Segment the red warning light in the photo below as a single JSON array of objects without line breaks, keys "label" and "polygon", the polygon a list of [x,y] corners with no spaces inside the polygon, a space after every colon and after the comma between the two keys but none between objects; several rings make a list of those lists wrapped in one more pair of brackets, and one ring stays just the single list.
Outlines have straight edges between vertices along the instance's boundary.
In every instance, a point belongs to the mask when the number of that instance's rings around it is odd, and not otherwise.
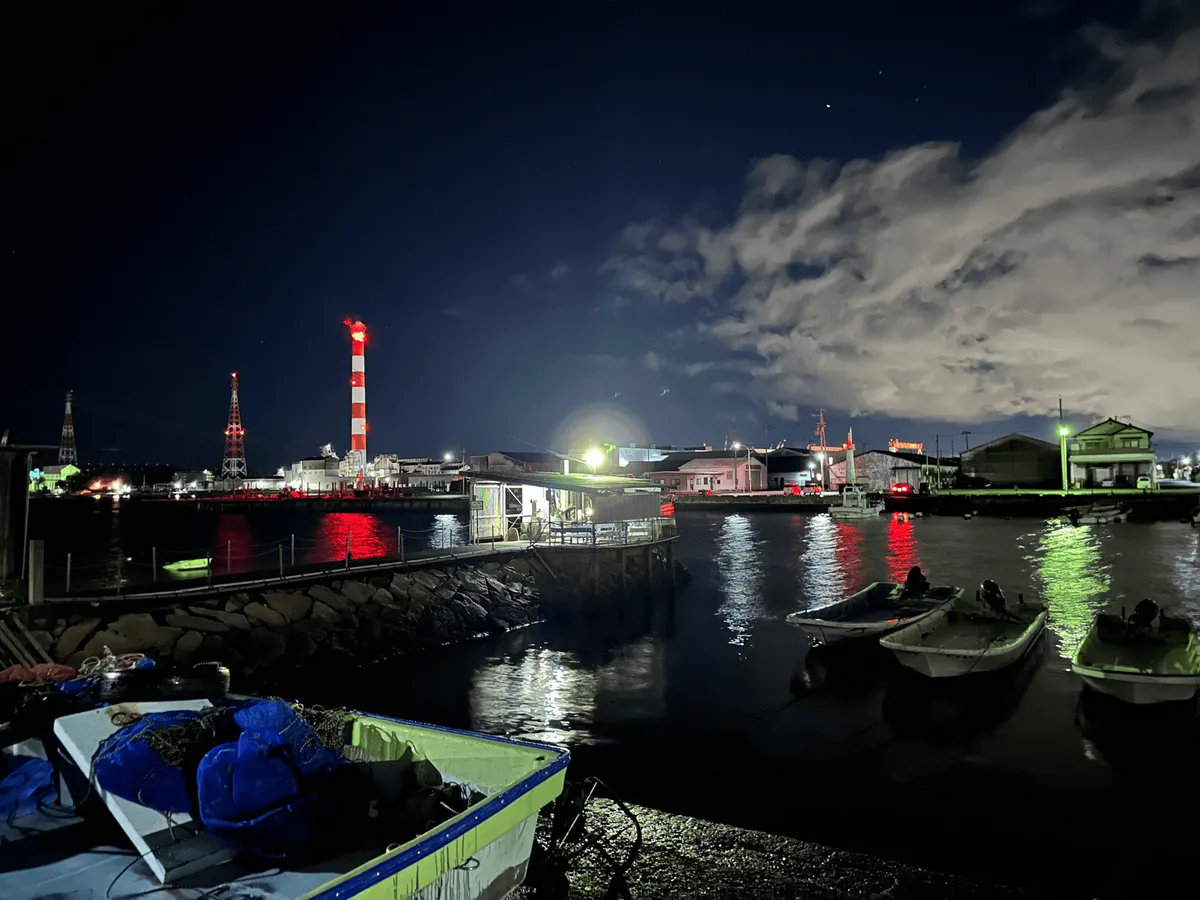
[{"label": "red warning light", "polygon": [[349,335],[353,341],[360,343],[365,342],[366,334],[366,326],[360,321],[352,321],[348,318],[343,321],[351,330]]}]

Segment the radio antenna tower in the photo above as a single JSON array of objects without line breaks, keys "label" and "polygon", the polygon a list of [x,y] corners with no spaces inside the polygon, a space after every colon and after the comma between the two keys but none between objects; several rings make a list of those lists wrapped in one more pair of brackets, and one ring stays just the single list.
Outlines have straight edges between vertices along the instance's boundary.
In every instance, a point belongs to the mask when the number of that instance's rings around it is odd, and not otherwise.
[{"label": "radio antenna tower", "polygon": [[58,456],[58,465],[78,465],[72,407],[73,391],[67,391],[65,398],[65,409]]},{"label": "radio antenna tower", "polygon": [[244,448],[244,431],[241,418],[238,388],[238,376],[235,371],[231,376],[231,394],[228,423],[225,432],[225,447],[220,476],[224,478],[245,478],[248,474]]},{"label": "radio antenna tower", "polygon": [[367,462],[366,443],[367,429],[365,393],[365,343],[367,339],[367,330],[363,321],[347,319],[343,323],[348,326],[351,343],[351,439],[350,448],[345,461],[346,474],[353,474],[360,485],[364,480]]}]

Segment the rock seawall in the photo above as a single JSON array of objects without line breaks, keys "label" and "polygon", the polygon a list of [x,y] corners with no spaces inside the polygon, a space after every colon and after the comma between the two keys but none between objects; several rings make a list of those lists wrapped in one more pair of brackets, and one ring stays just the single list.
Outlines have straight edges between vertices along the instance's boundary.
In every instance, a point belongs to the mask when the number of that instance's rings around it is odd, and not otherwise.
[{"label": "rock seawall", "polygon": [[115,654],[136,653],[182,665],[218,659],[239,676],[267,682],[303,667],[342,669],[346,667],[511,630],[544,619],[544,607],[532,568],[523,557],[509,561],[374,574],[315,583],[293,591],[279,589],[231,595],[141,612],[122,612],[118,603],[97,606],[94,616],[77,615],[50,620],[53,609],[30,611],[34,637],[58,661],[77,667],[85,658],[103,655],[106,647]]}]

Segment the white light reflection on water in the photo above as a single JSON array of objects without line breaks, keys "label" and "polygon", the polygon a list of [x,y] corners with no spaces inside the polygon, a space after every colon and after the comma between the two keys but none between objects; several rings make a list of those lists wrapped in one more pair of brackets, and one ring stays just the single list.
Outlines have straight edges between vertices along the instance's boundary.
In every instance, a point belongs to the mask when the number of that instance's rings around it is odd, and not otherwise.
[{"label": "white light reflection on water", "polygon": [[1195,624],[1200,625],[1200,530],[1192,529],[1190,540],[1186,540],[1176,560],[1177,583],[1181,597],[1183,598],[1182,609]]},{"label": "white light reflection on water", "polygon": [[729,643],[735,646],[744,646],[750,635],[753,624],[766,615],[761,595],[762,568],[759,545],[751,519],[741,513],[726,516],[717,539],[717,562],[723,598],[718,613],[724,620],[732,635]]},{"label": "white light reflection on water", "polygon": [[809,520],[805,531],[806,545],[801,557],[801,586],[807,609],[823,607],[840,599],[846,594],[846,575],[839,561],[840,534],[837,525],[827,512],[813,517]]},{"label": "white light reflection on water", "polygon": [[1111,564],[1103,560],[1099,538],[1091,526],[1078,526],[1051,524],[1039,536],[1033,558],[1049,613],[1048,627],[1059,638],[1060,654],[1069,659],[1086,634],[1096,614],[1106,606],[1105,598],[1111,582]]},{"label": "white light reflection on water", "polygon": [[596,727],[638,720],[652,721],[661,717],[666,711],[666,677],[662,646],[656,638],[648,636],[615,649],[613,658],[599,665],[590,665],[574,653],[533,647],[517,660],[510,657],[494,659],[477,671],[470,690],[471,726],[474,730],[552,744],[597,743]]},{"label": "white light reflection on water", "polygon": [[432,549],[446,549],[452,547],[461,546],[465,543],[466,527],[462,521],[454,514],[437,514],[434,518],[429,544]]}]

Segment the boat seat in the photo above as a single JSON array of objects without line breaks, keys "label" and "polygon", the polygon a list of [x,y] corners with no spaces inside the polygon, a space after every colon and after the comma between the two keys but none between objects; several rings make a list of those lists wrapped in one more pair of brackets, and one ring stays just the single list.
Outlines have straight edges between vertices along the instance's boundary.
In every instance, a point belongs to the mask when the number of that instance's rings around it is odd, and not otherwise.
[{"label": "boat seat", "polygon": [[1158,627],[1160,632],[1167,633],[1179,633],[1190,634],[1193,629],[1191,622],[1185,618],[1161,614],[1159,618]]}]

